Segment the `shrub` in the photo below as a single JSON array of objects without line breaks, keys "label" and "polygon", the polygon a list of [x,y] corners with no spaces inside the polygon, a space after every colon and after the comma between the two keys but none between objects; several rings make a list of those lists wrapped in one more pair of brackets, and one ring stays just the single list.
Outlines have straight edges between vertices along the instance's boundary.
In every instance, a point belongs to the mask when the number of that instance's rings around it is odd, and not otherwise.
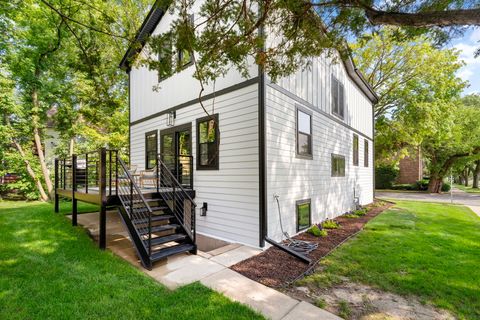
[{"label": "shrub", "polygon": [[450,183],[446,182],[445,181],[442,185],[441,190],[442,192],[446,192],[450,191],[451,187]]},{"label": "shrub", "polygon": [[338,223],[336,221],[332,220],[327,220],[322,223],[322,227],[325,229],[336,229],[340,227]]},{"label": "shrub", "polygon": [[358,218],[359,216],[353,213],[348,213],[344,215],[346,218]]},{"label": "shrub", "polygon": [[392,190],[405,190],[410,191],[417,190],[417,188],[415,184],[396,184],[391,187]]},{"label": "shrub", "polygon": [[360,209],[353,212],[354,215],[359,216],[363,216],[367,214],[368,210],[365,208],[361,209]]},{"label": "shrub", "polygon": [[314,225],[308,229],[307,232],[317,237],[324,237],[328,235],[328,233],[325,229],[321,229],[318,225]]},{"label": "shrub", "polygon": [[429,181],[428,179],[424,179],[416,181],[416,189],[422,191],[426,191],[428,189]]},{"label": "shrub", "polygon": [[387,165],[381,165],[376,168],[375,173],[375,185],[377,189],[390,189],[393,185],[398,175],[399,170],[394,167],[395,166]]},{"label": "shrub", "polygon": [[317,237],[319,237],[321,232],[320,228],[316,225],[314,225],[310,227],[307,231],[307,233],[309,233]]}]

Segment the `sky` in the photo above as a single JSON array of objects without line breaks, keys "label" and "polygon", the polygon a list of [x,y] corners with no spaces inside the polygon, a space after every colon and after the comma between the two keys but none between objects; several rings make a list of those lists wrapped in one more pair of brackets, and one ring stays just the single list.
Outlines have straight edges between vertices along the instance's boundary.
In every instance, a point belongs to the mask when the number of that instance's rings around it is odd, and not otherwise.
[{"label": "sky", "polygon": [[463,94],[480,93],[480,56],[476,58],[474,57],[474,53],[480,46],[480,28],[475,28],[465,33],[463,37],[454,40],[451,45],[460,51],[460,58],[467,64],[459,71],[458,76],[464,80],[467,80],[470,84],[469,88],[464,89]]}]

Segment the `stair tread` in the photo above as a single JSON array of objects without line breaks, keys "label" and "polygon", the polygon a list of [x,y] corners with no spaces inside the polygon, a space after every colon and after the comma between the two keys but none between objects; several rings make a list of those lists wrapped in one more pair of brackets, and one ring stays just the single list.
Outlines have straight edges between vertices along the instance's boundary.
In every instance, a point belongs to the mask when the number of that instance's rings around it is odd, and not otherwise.
[{"label": "stair tread", "polygon": [[[166,231],[178,228],[180,226],[177,224],[168,224],[166,225],[154,226],[151,228],[152,232],[152,233]],[[148,234],[148,231],[144,231],[146,232],[141,232],[141,235],[144,235]]]},{"label": "stair tread", "polygon": [[195,249],[195,245],[191,244],[180,244],[182,245],[178,245],[166,248],[161,249],[151,255],[151,259],[153,263],[154,262],[164,258],[172,255],[189,251]]},{"label": "stair tread", "polygon": [[[162,211],[169,209],[169,207],[167,206],[154,206],[149,208],[153,211],[151,212]],[[148,209],[145,207],[135,208],[134,206],[134,210],[138,212],[148,212]],[[129,210],[129,208],[126,209]]]},{"label": "stair tread", "polygon": [[[183,240],[187,238],[186,234],[178,233],[180,234],[174,234],[166,236],[154,238],[151,242],[152,242],[152,246],[154,246],[170,242],[175,241]],[[144,240],[147,244],[148,246],[148,241],[146,240]]]},{"label": "stair tread", "polygon": [[[166,220],[171,219],[175,218],[174,217],[173,215],[165,214],[161,215],[152,215],[152,217],[151,221],[154,222]],[[148,218],[142,218],[140,219],[132,219],[132,222],[136,224],[141,224],[148,223]]]}]

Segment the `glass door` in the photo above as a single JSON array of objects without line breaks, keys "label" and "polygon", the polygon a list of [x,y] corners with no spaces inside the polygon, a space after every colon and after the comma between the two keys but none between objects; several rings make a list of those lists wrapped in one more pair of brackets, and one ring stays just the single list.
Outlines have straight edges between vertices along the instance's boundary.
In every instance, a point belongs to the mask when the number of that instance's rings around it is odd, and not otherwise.
[{"label": "glass door", "polygon": [[191,153],[191,124],[188,124],[161,131],[161,159],[179,182],[185,187],[192,188],[193,176],[193,159]]}]

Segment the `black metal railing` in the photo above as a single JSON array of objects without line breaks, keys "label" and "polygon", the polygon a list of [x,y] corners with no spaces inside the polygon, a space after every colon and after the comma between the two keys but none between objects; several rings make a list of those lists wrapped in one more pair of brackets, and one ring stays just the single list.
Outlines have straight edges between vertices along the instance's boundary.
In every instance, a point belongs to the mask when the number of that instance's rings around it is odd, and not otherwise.
[{"label": "black metal railing", "polygon": [[149,256],[151,256],[152,248],[151,239],[152,241],[152,210],[135,181],[124,161],[118,156],[117,177],[116,175],[117,183],[117,195],[134,227],[136,234],[147,252]]},{"label": "black metal railing", "polygon": [[[103,188],[107,196],[116,195],[116,190],[118,171],[118,166],[117,159],[119,156],[118,150],[110,150],[103,148],[98,151],[90,152],[82,154],[75,154],[70,157],[61,159],[56,159],[55,163],[56,183],[56,188],[62,189],[79,191],[85,193],[102,193]],[[102,179],[102,172],[105,172],[105,179]]]},{"label": "black metal railing", "polygon": [[[162,159],[165,157],[159,156],[157,159],[156,171],[158,175],[157,188],[161,196],[185,231],[190,238],[192,243],[196,243],[196,229],[195,216],[196,204],[193,200],[190,195],[185,189],[183,185],[175,176],[179,176],[179,171],[172,171]],[[191,161],[191,156],[185,156],[185,158],[189,158]],[[190,164],[189,168],[194,169]]]}]

